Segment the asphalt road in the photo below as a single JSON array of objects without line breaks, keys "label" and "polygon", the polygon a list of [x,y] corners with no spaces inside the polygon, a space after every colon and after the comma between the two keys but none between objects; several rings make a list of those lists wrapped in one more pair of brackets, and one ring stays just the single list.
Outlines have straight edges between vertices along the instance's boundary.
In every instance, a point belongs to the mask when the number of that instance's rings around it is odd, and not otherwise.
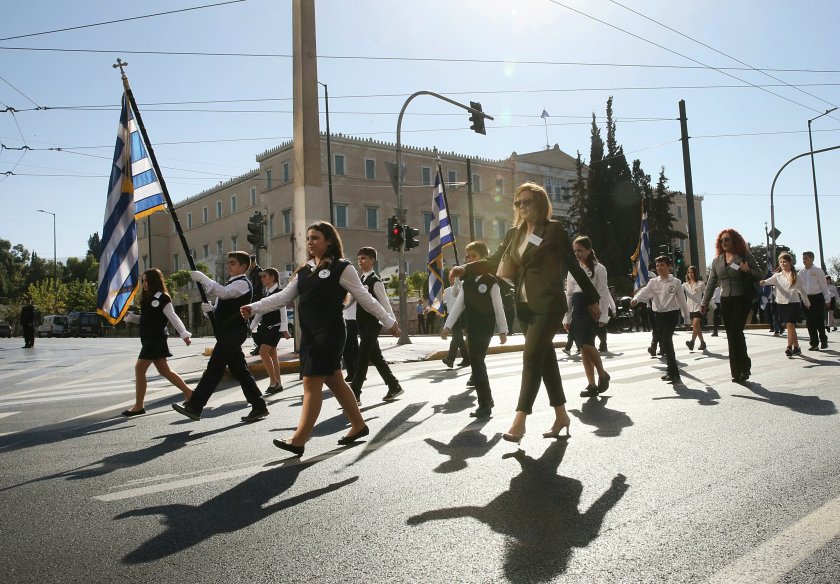
[{"label": "asphalt road", "polygon": [[[645,353],[648,337],[641,333],[611,336],[606,363],[613,385],[600,400],[577,397],[585,383],[579,359],[558,352],[572,419],[572,438],[558,442],[540,437],[553,418],[542,392],[520,448],[499,439],[513,418],[521,368],[521,352],[493,355],[487,358],[496,405],[492,420],[476,422],[467,416],[476,399],[465,387],[468,369],[446,369],[437,361],[393,365],[406,393],[393,403],[380,402],[386,390],[373,369],[362,399],[371,434],[366,442],[344,449],[335,443],[347,427],[334,399],[326,399],[319,423],[302,459],[289,459],[270,439],[289,435],[299,417],[301,388],[294,375],[284,376],[286,391],[269,400],[270,416],[257,424],[243,425],[238,418],[249,410],[237,386],[219,390],[201,422],[190,422],[170,409],[181,393],[152,376],[146,416],[124,419],[117,414],[133,402],[133,365],[139,348],[137,339],[38,339],[35,351],[22,351],[19,339],[0,339],[0,579],[3,583],[100,582],[350,582],[835,583],[840,581],[840,429],[837,416],[839,352],[831,349],[790,360],[783,356],[784,340],[754,330],[748,334],[754,374],[747,386],[731,383],[723,338],[709,339],[709,352],[687,352],[684,332],[676,338],[684,385],[675,388],[659,380],[665,364]],[[172,343],[171,366],[193,385],[207,359],[198,355],[207,341],[199,339],[190,348]]]}]

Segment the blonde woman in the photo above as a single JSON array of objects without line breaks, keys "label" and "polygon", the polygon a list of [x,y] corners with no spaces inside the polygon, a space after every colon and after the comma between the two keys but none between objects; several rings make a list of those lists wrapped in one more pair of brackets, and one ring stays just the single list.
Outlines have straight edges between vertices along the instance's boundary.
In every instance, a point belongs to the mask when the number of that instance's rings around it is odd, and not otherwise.
[{"label": "blonde woman", "polygon": [[780,322],[785,325],[787,333],[787,347],[784,353],[789,356],[801,355],[796,328],[796,324],[801,318],[801,300],[805,303],[806,307],[810,308],[810,303],[803,280],[797,277],[797,272],[794,267],[792,257],[789,253],[781,253],[778,259],[779,266],[778,271],[769,278],[760,282],[761,286],[769,285],[775,287],[777,308],[779,312]]},{"label": "blonde woman", "polygon": [[693,265],[688,267],[686,275],[686,281],[683,285],[683,289],[686,297],[686,301],[688,306],[692,331],[692,337],[690,341],[685,342],[690,351],[694,350],[695,340],[699,339],[700,343],[698,349],[703,352],[706,348],[706,344],[703,338],[702,331],[702,316],[700,312],[700,307],[705,289],[705,285],[703,281],[698,279],[698,269]]}]

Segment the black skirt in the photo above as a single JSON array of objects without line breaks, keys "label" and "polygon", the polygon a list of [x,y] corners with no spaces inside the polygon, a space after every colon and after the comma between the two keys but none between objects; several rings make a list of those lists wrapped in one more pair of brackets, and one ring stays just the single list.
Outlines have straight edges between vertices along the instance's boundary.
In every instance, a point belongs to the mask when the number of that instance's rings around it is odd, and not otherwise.
[{"label": "black skirt", "polygon": [[276,348],[282,335],[279,327],[267,328],[260,326],[257,332],[260,345],[267,345]]},{"label": "black skirt", "polygon": [[597,329],[599,325],[590,315],[588,309],[583,293],[578,292],[573,294],[572,299],[572,304],[571,331],[576,344],[580,347],[587,345],[594,346]]},{"label": "black skirt", "polygon": [[343,326],[330,331],[308,331],[302,327],[302,332],[300,352],[300,373],[301,377],[314,376],[329,376],[341,369],[341,362],[346,336],[346,330]]},{"label": "black skirt", "polygon": [[172,355],[169,351],[167,341],[167,337],[155,335],[157,336],[141,336],[141,350],[138,359],[153,360],[171,357]]},{"label": "black skirt", "polygon": [[796,303],[782,304],[777,304],[777,308],[781,325],[782,324],[793,323],[798,323],[801,319],[801,303],[795,302]]}]

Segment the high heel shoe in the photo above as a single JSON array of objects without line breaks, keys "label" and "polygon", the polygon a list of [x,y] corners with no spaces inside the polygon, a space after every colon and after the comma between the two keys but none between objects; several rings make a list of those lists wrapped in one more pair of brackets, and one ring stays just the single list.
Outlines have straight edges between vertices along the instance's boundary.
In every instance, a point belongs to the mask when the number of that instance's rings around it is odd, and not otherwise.
[{"label": "high heel shoe", "polygon": [[338,440],[338,445],[347,445],[351,444],[355,442],[361,438],[369,435],[369,429],[366,424],[363,428],[354,434],[350,434],[343,437]]},{"label": "high heel shoe", "polygon": [[291,443],[291,441],[287,441],[283,439],[274,439],[273,442],[274,445],[279,448],[287,451],[299,457],[300,457],[304,454],[305,446],[296,446]]},{"label": "high heel shoe", "polygon": [[568,418],[559,425],[556,421],[550,430],[545,432],[542,434],[544,438],[560,438],[561,436],[560,432],[565,428],[566,429],[566,433],[565,437],[570,437],[570,418]]},{"label": "high heel shoe", "polygon": [[522,434],[517,435],[509,432],[502,434],[502,439],[508,442],[519,444],[524,436],[526,432],[523,430]]}]

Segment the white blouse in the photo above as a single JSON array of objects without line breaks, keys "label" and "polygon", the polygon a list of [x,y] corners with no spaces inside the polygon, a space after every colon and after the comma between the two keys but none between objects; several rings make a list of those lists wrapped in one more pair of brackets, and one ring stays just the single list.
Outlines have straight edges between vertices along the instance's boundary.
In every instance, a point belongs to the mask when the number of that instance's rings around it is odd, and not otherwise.
[{"label": "white blouse", "polygon": [[697,281],[692,284],[688,282],[683,283],[683,287],[689,312],[699,312],[705,288],[705,283],[702,281]]},{"label": "white blouse", "polygon": [[777,304],[785,304],[800,303],[803,299],[806,306],[810,308],[810,303],[806,291],[804,279],[797,276],[796,284],[792,284],[788,276],[781,272],[777,272],[770,277],[764,280],[764,285],[775,286],[775,299]]},{"label": "white blouse", "polygon": [[[609,309],[612,303],[608,285],[608,276],[606,268],[600,263],[594,263],[594,278],[592,278],[592,282],[597,291],[600,296],[599,305],[601,313],[600,322],[607,323],[609,319]],[[575,293],[583,291],[573,276],[569,272],[566,282],[566,289],[567,305],[569,309],[563,320],[564,325],[571,323],[571,316],[572,298]],[[589,275],[589,270],[585,265],[581,265],[582,270]]]}]

